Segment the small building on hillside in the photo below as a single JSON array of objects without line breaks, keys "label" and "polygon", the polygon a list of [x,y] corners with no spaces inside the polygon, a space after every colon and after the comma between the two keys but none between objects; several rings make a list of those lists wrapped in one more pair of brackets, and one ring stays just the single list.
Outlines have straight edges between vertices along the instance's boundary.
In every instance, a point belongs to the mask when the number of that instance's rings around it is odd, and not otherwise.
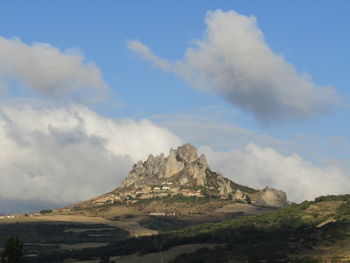
[{"label": "small building on hillside", "polygon": [[194,196],[200,197],[201,195],[201,193],[196,191],[197,190],[186,189],[184,189],[179,192],[185,196],[189,196],[187,197]]},{"label": "small building on hillside", "polygon": [[149,215],[154,216],[166,216],[166,213],[162,212],[152,212],[150,213],[149,214]]},{"label": "small building on hillside", "polygon": [[138,198],[143,199],[149,199],[153,197],[150,193],[144,193]]},{"label": "small building on hillside", "polygon": [[152,187],[150,186],[143,186],[142,189],[143,194],[144,193],[148,193],[152,191]]},{"label": "small building on hillside", "polygon": [[176,194],[180,193],[180,187],[178,186],[171,186],[170,188],[169,186],[169,191],[171,191],[171,192]]},{"label": "small building on hillside", "polygon": [[153,190],[154,192],[158,192],[162,189],[159,187],[154,187]]}]

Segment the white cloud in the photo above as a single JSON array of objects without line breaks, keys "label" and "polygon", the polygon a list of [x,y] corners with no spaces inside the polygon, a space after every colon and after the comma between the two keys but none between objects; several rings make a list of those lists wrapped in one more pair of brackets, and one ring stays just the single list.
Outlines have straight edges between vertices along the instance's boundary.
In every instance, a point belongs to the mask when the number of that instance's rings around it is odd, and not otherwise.
[{"label": "white cloud", "polygon": [[274,148],[262,148],[250,142],[244,150],[232,150],[225,152],[215,151],[207,146],[202,146],[199,151],[207,155],[208,161],[212,168],[220,171],[223,175],[240,184],[246,185],[257,188],[262,188],[268,185],[286,191],[289,200],[300,202],[300,201],[309,200],[321,195],[336,194],[342,194],[350,192],[350,178],[347,177],[345,171],[335,166],[330,166],[323,168],[318,167],[309,162],[304,160],[296,154],[285,156],[279,153]]},{"label": "white cloud", "polygon": [[152,62],[155,66],[160,68],[164,70],[168,70],[170,68],[170,64],[167,60],[157,57],[147,46],[143,44],[138,41],[132,40],[134,41],[129,41],[127,44],[128,48],[134,52],[140,54],[143,58],[148,60]]},{"label": "white cloud", "polygon": [[61,51],[57,48],[46,43],[34,43],[30,45],[23,42],[19,39],[7,39],[0,36],[0,76],[7,81],[7,86],[14,81],[18,81],[21,85],[47,97],[52,97],[77,96],[82,94],[91,100],[97,100],[102,99],[108,88],[102,77],[101,73],[97,66],[92,62],[86,62],[82,55],[64,52]]},{"label": "white cloud", "polygon": [[97,195],[114,189],[128,173],[133,162],[146,159],[149,153],[157,154],[164,152],[168,152],[169,148],[181,144],[181,140],[177,136],[147,120],[134,121],[130,120],[114,120],[100,116],[83,106],[75,105],[68,107],[37,109],[31,106],[3,106],[0,110],[0,197],[1,201],[21,202],[26,201],[32,205],[36,202],[47,202],[59,204],[70,203],[90,198]]},{"label": "white cloud", "polygon": [[169,69],[187,81],[195,87],[202,90],[215,92],[226,100],[242,109],[255,115],[259,120],[266,122],[294,118],[303,118],[328,111],[338,100],[337,96],[332,88],[316,86],[305,74],[298,73],[296,69],[281,56],[274,53],[265,41],[263,34],[257,25],[255,17],[242,15],[234,11],[224,12],[220,10],[207,13],[205,21],[207,25],[206,34],[204,40],[194,40],[195,47],[186,49],[184,58],[180,61],[171,63],[155,56],[149,48],[140,42],[134,41],[130,48],[162,69]]}]

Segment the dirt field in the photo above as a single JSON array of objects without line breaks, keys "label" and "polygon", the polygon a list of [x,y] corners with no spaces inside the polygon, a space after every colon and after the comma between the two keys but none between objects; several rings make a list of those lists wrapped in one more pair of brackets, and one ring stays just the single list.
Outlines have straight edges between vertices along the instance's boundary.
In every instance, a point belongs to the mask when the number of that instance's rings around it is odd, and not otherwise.
[{"label": "dirt field", "polygon": [[70,222],[88,224],[102,224],[123,229],[123,230],[128,231],[131,237],[145,236],[157,234],[157,231],[148,229],[142,226],[136,222],[129,222],[113,221],[109,220],[99,217],[91,217],[76,215],[45,215],[47,216],[27,217],[20,217],[12,219],[7,219],[0,221],[0,223],[33,222],[46,222],[51,221]]},{"label": "dirt field", "polygon": [[86,248],[92,248],[101,247],[109,245],[109,243],[79,243],[77,244],[58,244],[60,247],[60,249],[76,250],[80,250]]},{"label": "dirt field", "polygon": [[[186,245],[183,245],[170,248],[169,250],[163,251],[160,253],[151,253],[140,256],[137,254],[133,254],[128,256],[118,257],[111,257],[110,260],[119,263],[166,263],[171,261],[181,254],[186,253],[190,253],[195,251],[201,248],[207,248],[211,249],[218,245],[216,244],[190,244]],[[69,260],[65,260],[66,263],[70,262],[79,263],[96,263],[100,262],[98,258],[95,260],[79,261]]]},{"label": "dirt field", "polygon": [[262,207],[257,207],[249,204],[241,203],[230,203],[232,204],[228,204],[220,208],[215,209],[215,213],[236,213],[241,212],[248,215],[254,214],[258,214],[265,213],[272,210],[273,209]]}]

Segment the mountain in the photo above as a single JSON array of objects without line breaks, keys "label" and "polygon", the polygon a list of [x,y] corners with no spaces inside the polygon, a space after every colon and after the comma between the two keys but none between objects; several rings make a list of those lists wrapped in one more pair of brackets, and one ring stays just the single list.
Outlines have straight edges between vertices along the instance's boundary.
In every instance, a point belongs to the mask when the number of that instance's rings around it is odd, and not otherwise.
[{"label": "mountain", "polygon": [[98,206],[120,202],[123,203],[134,203],[140,200],[163,198],[174,196],[179,196],[204,198],[209,196],[218,198],[222,200],[230,200],[259,206],[276,207],[286,207],[288,204],[285,192],[268,187],[262,190],[258,190],[235,183],[218,172],[215,172],[211,170],[204,155],[199,156],[195,147],[190,144],[185,144],[174,149],[170,149],[169,155],[165,156],[163,153],[157,156],[149,155],[146,161],[140,161],[133,165],[129,173],[120,186],[111,192],[92,199],[84,203],[83,205]]}]

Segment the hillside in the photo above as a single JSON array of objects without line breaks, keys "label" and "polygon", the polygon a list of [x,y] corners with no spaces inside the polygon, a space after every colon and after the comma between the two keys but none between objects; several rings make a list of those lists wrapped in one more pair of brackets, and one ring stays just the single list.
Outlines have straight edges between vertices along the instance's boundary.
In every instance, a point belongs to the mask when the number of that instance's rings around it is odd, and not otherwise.
[{"label": "hillside", "polygon": [[162,253],[170,248],[190,244],[215,244],[214,248],[210,246],[202,245],[203,248],[198,249],[194,252],[179,255],[172,261],[177,263],[188,262],[307,262],[337,262],[350,258],[350,195],[320,197],[311,202],[305,202],[260,215],[251,216],[225,221],[218,223],[203,224],[175,231],[164,232],[160,235],[148,237],[132,238],[122,242],[113,242],[109,246],[75,252],[40,257],[32,262],[44,262],[49,259],[60,258],[95,258],[100,255],[115,256],[123,256],[127,259],[126,255],[137,253],[141,263],[143,255],[150,253]]}]

